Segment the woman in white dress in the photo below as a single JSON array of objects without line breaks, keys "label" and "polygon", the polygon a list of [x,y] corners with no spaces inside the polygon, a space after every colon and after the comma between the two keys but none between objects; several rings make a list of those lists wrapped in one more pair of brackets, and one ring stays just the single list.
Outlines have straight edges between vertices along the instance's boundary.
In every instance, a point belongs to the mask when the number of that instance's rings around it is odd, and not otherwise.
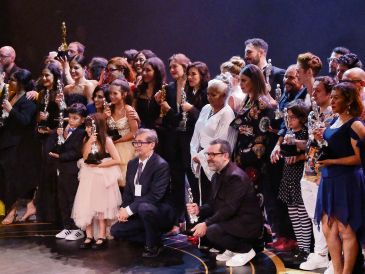
[{"label": "woman in white dress", "polygon": [[227,140],[233,149],[235,144],[237,134],[234,129],[229,126],[235,117],[233,110],[225,103],[228,95],[228,86],[220,80],[215,79],[210,81],[209,80],[207,95],[209,104],[205,105],[201,111],[197,122],[196,122],[193,136],[190,145],[193,172],[199,180],[200,202],[206,202],[209,198],[211,191],[211,180],[214,172],[210,171],[208,167],[207,159],[205,155],[206,150],[209,146],[210,142],[219,138],[220,139]]}]

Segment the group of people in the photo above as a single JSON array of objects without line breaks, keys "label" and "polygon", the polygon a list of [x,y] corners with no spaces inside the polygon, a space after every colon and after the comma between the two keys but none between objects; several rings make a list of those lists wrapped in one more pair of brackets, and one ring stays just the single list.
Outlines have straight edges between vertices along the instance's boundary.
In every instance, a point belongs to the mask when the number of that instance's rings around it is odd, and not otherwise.
[{"label": "group of people", "polygon": [[[200,238],[202,244],[222,252],[215,257],[229,266],[243,266],[266,246],[281,251],[293,251],[301,269],[310,270],[327,267],[326,273],[351,273],[362,267],[361,245],[365,234],[365,184],[363,170],[365,161],[364,126],[365,74],[358,56],[342,46],[334,48],[328,60],[328,73],[322,71],[323,64],[319,57],[309,52],[301,53],[286,70],[273,66],[267,57],[269,45],[261,38],[245,40],[244,58],[234,56],[220,66],[221,74],[212,79],[207,65],[200,61],[192,61],[182,53],[173,54],[167,62],[172,82],[166,83],[165,63],[151,50],[126,50],[121,56],[109,59],[94,56],[89,63],[84,56],[85,48],[80,42],[70,42],[67,54],[50,53],[44,60],[44,67],[38,79],[33,80],[31,73],[15,65],[15,50],[9,46],[0,47],[0,103],[0,198],[5,204],[8,213],[1,224],[10,224],[17,220],[24,221],[36,214],[38,220],[58,223],[63,229],[55,237],[68,240],[84,239],[79,248],[106,248],[108,235],[145,244],[144,257],[155,257],[161,252],[161,234],[177,235],[190,222],[191,233]],[[17,207],[26,202],[25,214],[17,219]]]}]

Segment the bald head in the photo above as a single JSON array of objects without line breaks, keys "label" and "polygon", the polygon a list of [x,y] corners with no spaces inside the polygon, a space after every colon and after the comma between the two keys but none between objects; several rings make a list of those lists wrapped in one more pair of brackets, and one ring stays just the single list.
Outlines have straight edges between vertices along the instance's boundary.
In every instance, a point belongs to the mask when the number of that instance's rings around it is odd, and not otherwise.
[{"label": "bald head", "polygon": [[16,55],[14,48],[13,48],[10,46],[5,46],[0,48],[0,63],[6,68],[14,64],[15,59]]},{"label": "bald head", "polygon": [[359,68],[355,67],[357,68],[352,68],[348,70],[343,74],[342,81],[349,82],[353,83],[358,89],[363,89],[365,86],[365,72],[363,69]]},{"label": "bald head", "polygon": [[360,80],[365,81],[365,71],[363,69],[359,68],[352,68],[346,71],[345,72],[342,79],[345,80]]}]

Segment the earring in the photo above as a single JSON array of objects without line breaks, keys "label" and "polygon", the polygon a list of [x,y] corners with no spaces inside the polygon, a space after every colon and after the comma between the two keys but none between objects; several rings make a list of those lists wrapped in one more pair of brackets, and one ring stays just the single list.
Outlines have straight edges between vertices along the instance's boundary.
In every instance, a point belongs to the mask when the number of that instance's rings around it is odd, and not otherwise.
[{"label": "earring", "polygon": [[350,105],[348,105],[348,111],[347,109],[346,114],[348,114],[349,116],[350,112]]}]

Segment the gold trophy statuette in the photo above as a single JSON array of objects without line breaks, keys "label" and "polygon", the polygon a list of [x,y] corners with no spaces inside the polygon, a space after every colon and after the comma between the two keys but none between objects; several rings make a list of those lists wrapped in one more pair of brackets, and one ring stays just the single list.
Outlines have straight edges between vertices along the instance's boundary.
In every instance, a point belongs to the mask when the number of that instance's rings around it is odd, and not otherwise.
[{"label": "gold trophy statuette", "polygon": [[[166,93],[167,95],[166,86],[167,88],[168,84],[163,84],[161,90],[161,103],[165,101],[166,99]],[[160,113],[160,118],[164,117],[165,113],[161,108]]]},{"label": "gold trophy statuette", "polygon": [[68,55],[68,48],[67,39],[67,34],[66,23],[64,22],[62,22],[61,27],[61,44],[58,48],[58,57],[64,57]]}]

